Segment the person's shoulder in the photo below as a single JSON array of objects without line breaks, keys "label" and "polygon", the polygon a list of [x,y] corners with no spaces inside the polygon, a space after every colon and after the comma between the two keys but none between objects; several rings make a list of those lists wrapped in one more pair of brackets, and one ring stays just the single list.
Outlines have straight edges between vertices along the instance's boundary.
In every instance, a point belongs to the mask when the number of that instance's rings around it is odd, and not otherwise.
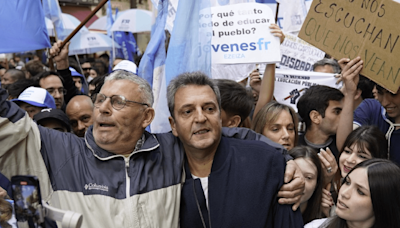
[{"label": "person's shoulder", "polygon": [[223,136],[224,141],[229,143],[229,146],[239,152],[243,152],[250,155],[252,154],[256,156],[274,156],[272,155],[277,154],[281,155],[282,154],[280,150],[283,148],[279,147],[276,147],[267,143],[263,141],[257,140],[245,140],[234,138],[227,137]]},{"label": "person's shoulder", "polygon": [[374,99],[364,99],[357,108],[356,110],[359,109],[364,109],[362,110],[368,109],[375,110],[379,110],[382,106],[378,100]]},{"label": "person's shoulder", "polygon": [[306,228],[317,228],[321,226],[326,220],[327,222],[327,218],[322,218],[324,219],[318,219],[314,220],[309,223],[308,223],[303,227]]}]

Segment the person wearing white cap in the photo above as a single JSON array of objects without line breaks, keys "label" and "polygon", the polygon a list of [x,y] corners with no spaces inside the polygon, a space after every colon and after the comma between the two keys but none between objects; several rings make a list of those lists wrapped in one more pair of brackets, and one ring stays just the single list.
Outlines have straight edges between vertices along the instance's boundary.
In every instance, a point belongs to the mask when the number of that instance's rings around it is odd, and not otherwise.
[{"label": "person wearing white cap", "polygon": [[17,99],[10,100],[14,102],[18,105],[18,106],[26,111],[31,118],[45,108],[51,108],[55,109],[56,107],[54,99],[45,89],[36,87],[29,87],[22,92]]},{"label": "person wearing white cap", "polygon": [[131,72],[135,74],[137,74],[137,68],[136,64],[131,61],[127,60],[123,60],[119,62],[113,69],[114,70],[125,70]]}]

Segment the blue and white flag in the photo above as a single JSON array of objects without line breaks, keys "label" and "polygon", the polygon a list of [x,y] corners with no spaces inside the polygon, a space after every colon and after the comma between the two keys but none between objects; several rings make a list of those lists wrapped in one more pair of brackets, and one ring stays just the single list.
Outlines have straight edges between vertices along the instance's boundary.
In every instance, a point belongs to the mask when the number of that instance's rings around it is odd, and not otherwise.
[{"label": "blue and white flag", "polygon": [[211,40],[212,26],[200,27],[199,22],[207,24],[211,23],[211,17],[207,17],[206,15],[211,15],[210,1],[179,1],[178,7],[170,42],[168,49],[168,53],[166,61],[166,74],[167,84],[176,76],[185,72],[201,71],[211,77]]},{"label": "blue and white flag", "polygon": [[168,121],[169,114],[167,106],[166,91],[165,66],[166,53],[165,46],[165,38],[166,38],[164,29],[165,27],[168,11],[168,0],[160,0],[158,6],[158,14],[151,37],[151,39],[142,58],[139,66],[138,75],[147,80],[152,87],[154,98],[154,103],[153,107],[155,110],[155,118],[150,126],[150,130],[154,133],[159,132],[165,132],[171,129],[170,128]]},{"label": "blue and white flag", "polygon": [[0,31],[0,53],[12,53],[23,52],[47,48],[47,47],[51,47],[45,23],[45,18],[40,0],[28,0],[30,1],[22,0],[0,0]]},{"label": "blue and white flag", "polygon": [[[113,16],[112,13],[111,1],[108,1],[107,6],[107,11],[106,9],[107,15],[107,22],[106,26],[107,34],[114,42],[115,40],[111,31],[111,28],[114,22]],[[114,59],[114,53],[113,53],[115,50],[115,45],[112,50],[110,52],[111,57],[109,59],[109,63],[108,72],[110,73],[112,72],[112,68]],[[116,14],[115,17],[116,19]]]},{"label": "blue and white flag", "polygon": [[64,28],[62,20],[61,11],[58,0],[42,0],[43,8],[44,13],[45,17],[51,20],[56,30],[57,36],[60,40],[62,37],[63,32],[64,34]]}]

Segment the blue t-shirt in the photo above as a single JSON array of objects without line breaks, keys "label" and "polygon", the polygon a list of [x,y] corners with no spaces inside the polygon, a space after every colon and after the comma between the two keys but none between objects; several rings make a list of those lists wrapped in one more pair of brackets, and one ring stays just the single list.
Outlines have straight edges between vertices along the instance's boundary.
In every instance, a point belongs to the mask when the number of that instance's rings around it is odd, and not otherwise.
[{"label": "blue t-shirt", "polygon": [[[377,100],[373,99],[365,99],[358,107],[354,112],[354,118],[353,123],[360,126],[367,125],[372,125],[377,126],[385,135],[389,129],[390,125],[386,120],[388,120],[393,123],[395,123],[394,120],[388,117],[385,110]],[[390,151],[390,159],[400,165],[400,129],[393,131],[390,138],[390,143],[389,147]]]}]

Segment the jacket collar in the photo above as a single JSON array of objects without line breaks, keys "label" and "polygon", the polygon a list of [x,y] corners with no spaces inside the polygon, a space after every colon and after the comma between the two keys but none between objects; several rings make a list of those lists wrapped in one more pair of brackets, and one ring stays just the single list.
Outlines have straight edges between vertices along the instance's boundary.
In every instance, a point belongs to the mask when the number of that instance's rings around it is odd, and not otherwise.
[{"label": "jacket collar", "polygon": [[[90,126],[86,132],[85,135],[85,142],[88,148],[91,150],[95,157],[100,158],[98,159],[105,160],[110,159],[116,157],[120,157],[123,155],[119,155],[115,154],[103,149],[97,145],[94,139],[93,132],[93,126]],[[152,150],[158,147],[159,147],[159,143],[155,136],[150,133],[146,131],[145,131],[143,135],[145,140],[141,148],[133,153],[130,154],[132,154]]]}]

